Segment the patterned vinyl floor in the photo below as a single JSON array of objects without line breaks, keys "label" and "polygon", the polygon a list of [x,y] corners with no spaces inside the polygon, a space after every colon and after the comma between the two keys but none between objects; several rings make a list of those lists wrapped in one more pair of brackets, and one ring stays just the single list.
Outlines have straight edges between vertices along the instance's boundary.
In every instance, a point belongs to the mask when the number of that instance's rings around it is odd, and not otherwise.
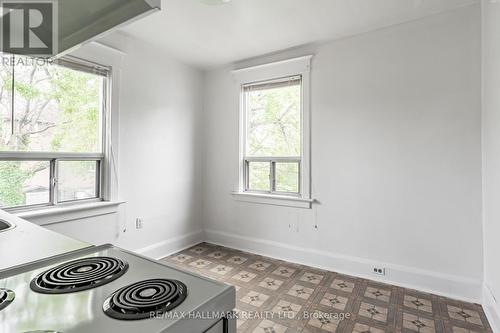
[{"label": "patterned vinyl floor", "polygon": [[209,244],[204,243],[163,259],[167,263],[235,286],[237,291],[238,333],[297,333],[354,332],[359,333],[370,332],[375,333],[390,332],[455,333],[492,332],[481,306],[390,285],[382,284],[367,280],[316,269]]}]

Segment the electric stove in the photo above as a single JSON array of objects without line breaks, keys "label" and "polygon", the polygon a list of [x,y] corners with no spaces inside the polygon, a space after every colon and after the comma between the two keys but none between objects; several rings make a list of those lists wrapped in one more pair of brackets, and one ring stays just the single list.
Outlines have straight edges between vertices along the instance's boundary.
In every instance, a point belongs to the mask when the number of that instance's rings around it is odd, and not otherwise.
[{"label": "electric stove", "polygon": [[230,286],[170,267],[131,252],[109,245],[88,248],[19,266],[0,273],[0,332],[7,333],[42,332],[77,333],[97,332],[150,333],[236,333],[236,325],[232,311],[235,306],[235,288]]}]

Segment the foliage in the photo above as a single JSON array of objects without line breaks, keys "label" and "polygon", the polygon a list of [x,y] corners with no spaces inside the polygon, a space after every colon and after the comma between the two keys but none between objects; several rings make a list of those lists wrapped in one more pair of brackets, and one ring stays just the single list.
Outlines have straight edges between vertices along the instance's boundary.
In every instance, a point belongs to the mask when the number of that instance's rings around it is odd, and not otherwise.
[{"label": "foliage", "polygon": [[247,142],[247,155],[263,157],[265,156],[296,157],[300,156],[301,141],[300,130],[301,123],[300,104],[300,85],[289,86],[265,90],[258,90],[247,93],[249,108]]},{"label": "foliage", "polygon": [[[100,152],[100,126],[99,121],[100,99],[102,88],[102,78],[89,74],[54,65],[42,64],[15,65],[14,94],[14,130],[12,134],[12,67],[5,64],[0,65],[0,151],[36,151],[65,152]],[[18,162],[0,162],[0,206],[11,206],[24,204],[24,189],[28,183],[32,182],[37,173],[46,172],[47,164],[30,164],[29,168]]]},{"label": "foliage", "polygon": [[58,67],[55,69],[52,82],[54,89],[54,98],[58,103],[59,109],[63,110],[60,121],[61,125],[57,127],[56,132],[52,140],[52,149],[57,151],[74,152],[93,152],[100,151],[99,142],[99,107],[101,88],[101,78]]},{"label": "foliage", "polygon": [[4,206],[16,206],[24,202],[24,194],[22,190],[24,183],[29,176],[28,172],[22,170],[20,166],[20,162],[4,161],[6,162],[0,162],[0,204]]},{"label": "foliage", "polygon": [[[246,93],[248,115],[247,124],[247,137],[246,156],[251,157],[301,157],[301,85],[291,85],[275,88],[254,90]],[[299,167],[297,163],[276,163],[276,191],[297,193],[299,189],[298,179]],[[269,191],[270,185],[269,179],[271,164],[262,162],[251,162],[249,180],[251,190]]]},{"label": "foliage", "polygon": [[250,162],[249,179],[249,185],[251,190],[262,191],[269,191],[270,185],[270,181],[269,177],[270,173],[270,164],[266,162]]},{"label": "foliage", "polygon": [[299,165],[296,163],[282,163],[276,165],[276,190],[279,192],[288,192],[295,193],[299,192]]}]

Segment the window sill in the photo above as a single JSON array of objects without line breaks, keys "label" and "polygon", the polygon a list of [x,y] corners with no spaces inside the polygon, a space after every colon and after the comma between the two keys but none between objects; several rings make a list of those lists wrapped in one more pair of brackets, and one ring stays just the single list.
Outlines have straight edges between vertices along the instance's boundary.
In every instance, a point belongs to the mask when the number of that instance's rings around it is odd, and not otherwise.
[{"label": "window sill", "polygon": [[245,202],[261,204],[280,206],[310,209],[312,208],[312,204],[316,201],[313,199],[305,199],[297,197],[284,196],[264,194],[255,193],[237,192],[233,192],[232,194],[235,200]]},{"label": "window sill", "polygon": [[99,201],[101,202],[84,203],[74,204],[62,206],[45,208],[14,213],[18,217],[24,219],[41,226],[71,221],[81,219],[106,215],[116,213],[120,205],[125,203],[121,202]]}]

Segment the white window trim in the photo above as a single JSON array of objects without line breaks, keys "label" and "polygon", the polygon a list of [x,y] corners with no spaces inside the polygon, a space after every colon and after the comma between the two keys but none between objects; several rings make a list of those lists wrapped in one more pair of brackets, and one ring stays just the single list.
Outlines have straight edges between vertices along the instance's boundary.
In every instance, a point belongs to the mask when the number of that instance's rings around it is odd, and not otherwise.
[{"label": "white window trim", "polygon": [[111,75],[108,81],[109,85],[108,93],[111,95],[108,96],[109,108],[107,115],[107,129],[105,158],[103,180],[105,187],[103,190],[103,200],[107,202],[119,202],[123,201],[119,197],[119,186],[118,182],[119,176],[119,114],[120,102],[119,104],[121,73],[123,62],[127,54],[124,52],[115,48],[99,42],[92,42],[71,53],[71,55],[89,61],[108,66],[111,68]]},{"label": "white window trim", "polygon": [[[311,112],[310,93],[311,87],[310,75],[312,55],[302,57],[236,70],[232,72],[234,78],[239,87],[240,100],[239,105],[239,132],[238,179],[234,182],[237,184],[233,196],[236,200],[264,204],[302,208],[311,208],[314,201],[311,197]],[[298,196],[287,196],[272,194],[264,194],[245,192],[244,165],[244,158],[246,135],[246,111],[243,103],[244,101],[242,90],[243,85],[254,82],[266,81],[296,75],[302,76],[302,93],[301,136],[302,140],[301,145],[301,177],[300,182],[301,194]]]},{"label": "white window trim", "polygon": [[90,202],[74,204],[53,206],[48,208],[14,213],[17,217],[22,218],[41,226],[73,221],[118,213],[119,209],[119,206],[125,204],[125,202],[96,201],[94,202]]}]

